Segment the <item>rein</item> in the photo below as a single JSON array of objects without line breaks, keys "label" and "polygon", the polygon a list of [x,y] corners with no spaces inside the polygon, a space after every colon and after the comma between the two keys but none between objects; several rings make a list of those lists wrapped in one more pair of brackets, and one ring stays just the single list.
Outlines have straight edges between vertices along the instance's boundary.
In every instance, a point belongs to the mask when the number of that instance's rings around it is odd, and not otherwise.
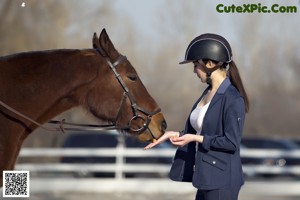
[{"label": "rein", "polygon": [[[47,122],[53,124],[58,124],[58,127],[49,127],[44,125],[21,113],[0,100],[0,105],[15,114],[22,118],[27,120],[37,126],[45,130],[50,131],[62,132],[69,131],[91,131],[114,130],[128,130],[139,134],[143,133],[147,128],[154,140],[156,138],[148,127],[151,121],[152,116],[160,112],[162,110],[159,108],[152,112],[147,111],[141,107],[138,106],[134,100],[134,99],[130,92],[125,83],[116,69],[116,66],[127,60],[126,56],[120,56],[116,62],[112,63],[101,48],[96,48],[97,52],[106,59],[107,63],[110,68],[114,73],[116,78],[124,91],[123,96],[122,102],[121,102],[119,110],[114,123],[102,125],[87,124],[71,123],[65,121],[65,119],[60,121],[54,120]],[[122,112],[122,109],[128,97],[133,111],[133,117],[129,121],[127,126],[123,127],[118,127],[116,124],[117,121]],[[131,123],[137,120],[143,120],[143,126],[138,128],[133,128]],[[146,115],[146,118],[138,114],[138,111]],[[65,128],[65,125],[70,126]]]},{"label": "rein", "polygon": [[[108,130],[119,129],[115,126],[109,125],[102,125],[84,124],[71,123],[65,122],[65,120],[64,119],[60,121],[56,120],[52,120],[47,123],[54,124],[59,124],[59,127],[52,127],[46,126],[21,113],[13,108],[9,106],[2,101],[0,101],[0,105],[7,109],[8,110],[22,118],[27,120],[37,126],[47,131],[57,132],[61,132],[65,133],[65,131],[95,131]],[[74,127],[64,127],[65,125],[72,126]],[[87,127],[85,128],[74,128],[76,127]]]}]

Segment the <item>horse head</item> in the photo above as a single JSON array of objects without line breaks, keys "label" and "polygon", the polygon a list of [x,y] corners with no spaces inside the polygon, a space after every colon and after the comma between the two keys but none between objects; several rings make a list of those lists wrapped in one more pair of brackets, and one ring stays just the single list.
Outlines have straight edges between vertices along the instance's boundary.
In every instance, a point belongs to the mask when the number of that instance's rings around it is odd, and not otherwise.
[{"label": "horse head", "polygon": [[105,30],[103,29],[98,39],[96,32],[94,35],[93,40],[93,48],[98,51],[102,64],[102,68],[97,72],[99,77],[94,80],[93,87],[87,94],[86,105],[89,111],[95,116],[99,118],[104,119],[112,123],[116,124],[121,131],[137,136],[140,141],[150,141],[159,138],[164,132],[167,125],[158,105],[148,92],[142,82],[134,68],[128,60],[116,50]]}]

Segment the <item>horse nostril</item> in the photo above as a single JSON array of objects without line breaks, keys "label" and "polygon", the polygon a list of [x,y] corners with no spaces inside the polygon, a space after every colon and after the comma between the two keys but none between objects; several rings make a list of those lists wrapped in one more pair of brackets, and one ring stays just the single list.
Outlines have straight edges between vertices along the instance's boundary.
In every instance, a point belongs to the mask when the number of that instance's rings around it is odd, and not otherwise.
[{"label": "horse nostril", "polygon": [[161,124],[161,130],[164,132],[167,128],[167,123],[164,119]]}]

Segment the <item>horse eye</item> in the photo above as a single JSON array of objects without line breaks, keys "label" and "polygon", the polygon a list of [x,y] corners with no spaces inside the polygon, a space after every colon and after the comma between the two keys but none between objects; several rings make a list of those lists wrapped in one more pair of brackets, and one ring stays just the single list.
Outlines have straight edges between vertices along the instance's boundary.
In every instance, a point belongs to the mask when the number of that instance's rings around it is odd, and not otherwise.
[{"label": "horse eye", "polygon": [[137,81],[138,77],[137,75],[133,74],[132,75],[128,75],[128,78],[132,81]]}]

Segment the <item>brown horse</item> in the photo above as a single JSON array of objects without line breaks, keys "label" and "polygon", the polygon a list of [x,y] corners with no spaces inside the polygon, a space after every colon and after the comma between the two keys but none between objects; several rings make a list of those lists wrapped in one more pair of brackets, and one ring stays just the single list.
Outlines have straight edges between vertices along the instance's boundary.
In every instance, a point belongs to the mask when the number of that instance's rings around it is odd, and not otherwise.
[{"label": "brown horse", "polygon": [[[150,141],[158,138],[163,134],[166,127],[166,122],[157,104],[147,91],[130,62],[116,50],[104,28],[98,38],[95,34],[93,40],[94,49],[74,50],[59,50],[41,51],[21,53],[2,57],[0,59],[0,100],[7,105],[33,120],[41,124],[46,122],[63,112],[75,106],[80,106],[100,120],[115,124],[117,128],[124,132],[137,136],[142,141]],[[38,126],[34,123],[22,117],[6,107],[2,105],[0,109],[0,162],[1,174],[0,183],[2,187],[2,171],[13,169],[22,144],[29,134],[35,130]]]}]

